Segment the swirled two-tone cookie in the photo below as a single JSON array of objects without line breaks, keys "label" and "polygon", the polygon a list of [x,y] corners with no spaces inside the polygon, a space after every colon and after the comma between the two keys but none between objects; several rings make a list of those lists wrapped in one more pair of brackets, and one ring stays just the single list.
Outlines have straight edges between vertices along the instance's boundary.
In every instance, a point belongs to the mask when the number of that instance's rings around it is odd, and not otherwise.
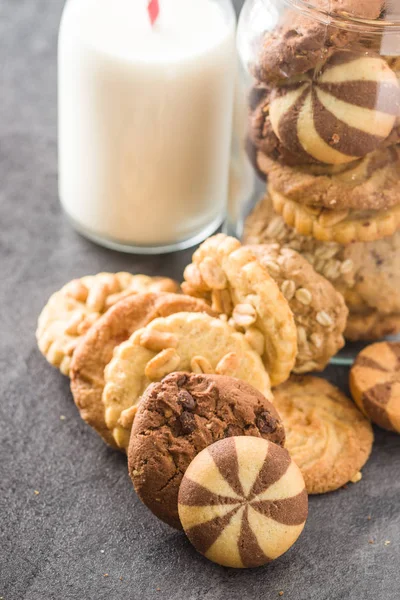
[{"label": "swirled two-tone cookie", "polygon": [[182,311],[215,314],[206,303],[199,299],[179,294],[150,292],[143,294],[134,294],[118,302],[113,306],[95,323],[81,340],[74,353],[70,369],[71,389],[76,404],[83,419],[100,434],[103,439],[113,447],[117,447],[116,443],[105,422],[102,394],[104,389],[104,369],[112,359],[115,348],[130,337],[136,331],[144,327],[153,320],[160,317],[165,317]]},{"label": "swirled two-tone cookie", "polygon": [[224,566],[239,568],[258,567],[278,558],[294,544],[303,530],[308,515],[308,500],[303,478],[299,469],[286,450],[264,439],[251,437],[233,437],[215,443],[204,450],[192,461],[183,478],[179,492],[179,515],[185,532],[196,549],[209,559]]},{"label": "swirled two-tone cookie", "polygon": [[144,328],[133,334],[130,339],[117,347],[114,352],[114,357],[105,370],[105,386],[102,398],[105,408],[105,422],[118,446],[123,449],[127,449],[132,425],[141,396],[151,383],[159,381],[168,374],[178,371],[185,371],[199,373],[227,375],[249,382],[269,399],[273,399],[270,389],[270,380],[259,355],[251,346],[243,334],[236,331],[225,321],[203,314],[181,312],[168,317],[155,319]]},{"label": "swirled two-tone cookie", "polygon": [[295,374],[323,370],[334,355],[343,347],[345,342],[343,335],[346,325],[348,312],[342,295],[336,291],[329,281],[317,273],[305,258],[293,250],[282,247],[278,244],[263,245],[259,244],[248,247],[279,286],[293,313],[297,329],[298,352],[294,369]]},{"label": "swirled two-tone cookie", "polygon": [[168,278],[144,276],[121,272],[116,274],[110,273],[103,273],[74,280],[65,285],[62,289],[52,295],[39,317],[36,335],[39,348],[50,364],[58,368],[65,375],[69,375],[71,360],[74,352],[81,338],[98,319],[112,306],[120,300],[130,295],[147,291],[162,292],[178,292],[178,286],[175,282]]},{"label": "swirled two-tone cookie", "polygon": [[136,491],[143,502],[156,516],[173,527],[181,529],[178,513],[178,492],[184,473],[195,456],[202,450],[216,441],[233,436],[251,436],[271,441],[279,445],[284,445],[285,434],[281,420],[275,408],[260,392],[246,382],[234,378],[219,375],[184,373],[178,372],[167,376],[160,382],[151,384],[144,392],[133,424],[128,453],[129,472]]},{"label": "swirled two-tone cookie", "polygon": [[206,299],[211,304],[213,309],[232,318],[232,323],[246,333],[247,338],[263,359],[273,385],[277,385],[287,379],[295,364],[297,352],[297,335],[295,322],[288,303],[275,281],[248,248],[242,247],[239,240],[220,234],[207,239],[193,255],[192,262],[185,270],[184,275],[185,281],[182,287],[185,293]]},{"label": "swirled two-tone cookie", "polygon": [[343,245],[359,242],[369,242],[392,236],[400,229],[400,203],[390,208],[376,211],[370,210],[352,210],[348,209],[338,210],[333,210],[302,205],[288,198],[270,187],[269,190],[275,211],[282,216],[287,225],[294,228],[300,235],[311,236],[320,241],[329,242],[336,242]]},{"label": "swirled two-tone cookie", "polygon": [[284,423],[287,438],[286,447],[303,474],[308,494],[320,494],[336,490],[352,480],[361,470],[369,458],[373,442],[373,432],[369,422],[353,403],[338,389],[325,380],[309,376],[295,376],[274,390],[275,405]]},{"label": "swirled two-tone cookie", "polygon": [[381,342],[367,347],[358,355],[350,373],[350,388],[353,397],[359,407],[367,417],[382,428],[400,433],[400,342]]}]

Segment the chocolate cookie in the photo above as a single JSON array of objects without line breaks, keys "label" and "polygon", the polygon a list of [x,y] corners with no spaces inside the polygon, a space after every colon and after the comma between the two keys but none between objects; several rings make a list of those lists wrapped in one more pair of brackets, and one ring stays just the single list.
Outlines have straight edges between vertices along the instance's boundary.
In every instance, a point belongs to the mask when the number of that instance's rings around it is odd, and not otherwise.
[{"label": "chocolate cookie", "polygon": [[159,518],[175,528],[181,528],[178,512],[178,492],[184,473],[195,456],[202,450],[214,442],[232,436],[247,435],[264,438],[283,446],[285,436],[280,418],[274,407],[261,393],[245,382],[225,376],[198,374],[172,373],[160,382],[152,384],[144,393],[133,425],[128,452],[129,472],[138,495],[147,507]]},{"label": "chocolate cookie", "polygon": [[147,293],[134,295],[120,301],[107,311],[92,327],[82,339],[77,347],[72,360],[70,372],[72,394],[81,416],[88,424],[96,430],[107,443],[116,448],[118,447],[110,431],[106,426],[102,398],[105,383],[104,378],[104,370],[108,363],[112,360],[114,349],[129,338],[134,332],[143,327],[158,317],[165,317],[182,311],[191,312],[203,312],[211,315],[214,314],[208,305],[201,300],[176,294],[162,293]]},{"label": "chocolate cookie", "polygon": [[352,395],[357,404],[367,417],[382,428],[400,433],[400,342],[383,342],[366,347],[358,356],[350,372],[350,387]]},{"label": "chocolate cookie", "polygon": [[303,530],[308,515],[308,500],[303,478],[300,471],[285,449],[263,439],[247,436],[230,438],[214,443],[196,456],[185,473],[179,492],[179,515],[185,532],[196,549],[212,561],[227,567],[248,568],[261,566],[279,557],[293,545]]}]

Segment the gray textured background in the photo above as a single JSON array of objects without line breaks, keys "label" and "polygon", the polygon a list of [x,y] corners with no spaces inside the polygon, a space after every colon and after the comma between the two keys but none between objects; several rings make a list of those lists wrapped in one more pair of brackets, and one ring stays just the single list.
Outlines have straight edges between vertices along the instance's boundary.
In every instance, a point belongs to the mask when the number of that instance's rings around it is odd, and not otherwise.
[{"label": "gray textured background", "polygon": [[[62,216],[57,199],[56,124],[56,37],[63,0],[1,0],[0,5],[0,321],[0,418],[1,422],[0,479],[0,596],[7,600],[108,600],[166,598],[170,600],[237,600],[274,599],[282,589],[286,600],[376,600],[395,600],[399,598],[399,557],[400,437],[377,431],[377,442],[361,483],[331,495],[311,498],[309,519],[304,533],[294,549],[269,567],[244,573],[215,566],[196,554],[183,535],[158,522],[138,501],[127,476],[124,458],[110,450],[80,421],[70,395],[67,380],[46,364],[35,347],[34,331],[37,315],[51,292],[73,277],[102,270],[136,270],[179,277],[190,253],[172,257],[140,259],[106,251],[89,243],[75,234]],[[347,369],[330,369],[327,376],[346,388]]]}]

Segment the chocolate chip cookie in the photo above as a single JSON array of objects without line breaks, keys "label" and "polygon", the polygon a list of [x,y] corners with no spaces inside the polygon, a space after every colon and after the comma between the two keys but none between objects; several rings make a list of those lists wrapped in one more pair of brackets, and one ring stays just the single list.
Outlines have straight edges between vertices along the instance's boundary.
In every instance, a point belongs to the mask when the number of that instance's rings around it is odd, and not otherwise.
[{"label": "chocolate chip cookie", "polygon": [[195,456],[205,448],[215,442],[228,437],[246,435],[266,439],[283,446],[285,437],[280,417],[274,407],[262,394],[247,383],[225,376],[198,374],[172,373],[159,382],[151,385],[144,393],[133,425],[128,452],[129,472],[138,495],[147,507],[159,518],[173,527],[181,529],[178,511],[178,492],[184,473]]}]

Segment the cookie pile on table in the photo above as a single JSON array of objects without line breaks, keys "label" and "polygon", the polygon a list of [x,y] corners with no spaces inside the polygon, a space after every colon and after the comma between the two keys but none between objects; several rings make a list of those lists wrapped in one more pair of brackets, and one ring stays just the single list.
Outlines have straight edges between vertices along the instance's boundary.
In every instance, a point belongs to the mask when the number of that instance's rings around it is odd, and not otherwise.
[{"label": "cookie pile on table", "polygon": [[[259,44],[259,51],[251,68],[256,81],[250,96],[249,141],[252,159],[258,171],[268,182],[268,193],[248,218],[245,226],[244,243],[251,244],[277,242],[300,253],[343,294],[350,313],[345,336],[350,340],[372,340],[400,332],[400,59],[396,56],[380,56],[380,35],[364,37],[356,30],[347,30],[330,26],[297,12],[287,10],[273,32],[265,33]],[[380,0],[359,3],[354,0],[333,0],[329,3],[332,16],[351,15],[359,19],[378,19],[387,4]]]},{"label": "cookie pile on table", "polygon": [[352,373],[352,388],[358,407],[328,382],[304,373],[322,370],[344,343],[343,335],[348,312],[341,294],[298,253],[275,244],[244,246],[237,240],[221,234],[204,241],[185,270],[182,287],[171,279],[123,273],[102,273],[72,281],[52,296],[39,317],[37,336],[39,348],[50,363],[70,378],[73,397],[82,418],[111,446],[127,454],[129,473],[139,498],[159,519],[178,529],[184,529],[196,549],[215,562],[232,567],[254,567],[273,560],[290,548],[303,530],[308,510],[307,494],[335,491],[350,481],[357,482],[372,449],[373,435],[369,418],[393,431],[400,428],[399,385],[400,345],[385,345],[385,368],[376,350],[359,358]]}]

